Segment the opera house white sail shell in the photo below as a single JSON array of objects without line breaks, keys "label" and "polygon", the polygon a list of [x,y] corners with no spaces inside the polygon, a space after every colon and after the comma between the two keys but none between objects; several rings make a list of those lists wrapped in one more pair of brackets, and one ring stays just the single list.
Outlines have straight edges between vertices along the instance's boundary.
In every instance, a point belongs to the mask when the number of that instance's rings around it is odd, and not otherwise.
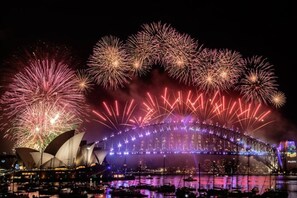
[{"label": "opera house white sail shell", "polygon": [[89,165],[95,162],[101,165],[107,153],[103,151],[99,152],[99,151],[94,152],[95,143],[81,145],[83,137],[85,133],[83,132],[75,134],[74,130],[71,130],[64,133],[57,137],[45,148],[43,152],[39,151],[29,148],[16,148],[16,152],[18,157],[26,169],[41,168],[49,168],[66,167],[70,168],[82,165]]}]

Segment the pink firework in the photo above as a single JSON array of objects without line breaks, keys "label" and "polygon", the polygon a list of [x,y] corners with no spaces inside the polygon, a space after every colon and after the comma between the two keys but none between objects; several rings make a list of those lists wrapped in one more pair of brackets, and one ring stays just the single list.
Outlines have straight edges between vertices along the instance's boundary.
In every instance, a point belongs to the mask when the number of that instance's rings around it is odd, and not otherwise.
[{"label": "pink firework", "polygon": [[144,108],[146,115],[150,115],[150,122],[156,122],[156,123],[165,121],[169,120],[176,121],[180,121],[181,119],[185,119],[189,121],[194,121],[198,120],[201,121],[206,122],[210,120],[215,117],[216,113],[213,109],[214,104],[211,101],[215,100],[218,95],[217,91],[212,97],[207,100],[203,94],[194,92],[190,90],[186,92],[180,90],[176,92],[171,91],[165,88],[162,94],[158,97],[154,96],[149,93],[147,95],[145,102],[143,102]]},{"label": "pink firework", "polygon": [[252,103],[245,103],[240,99],[238,99],[237,103],[237,112],[236,112],[238,119],[237,123],[239,124],[239,128],[244,132],[250,134],[252,134],[257,131],[261,129],[274,121],[269,118],[270,113],[271,115],[271,110],[267,110],[261,103],[256,104]]},{"label": "pink firework", "polygon": [[5,115],[10,118],[22,114],[26,107],[40,103],[47,104],[55,104],[63,108],[66,108],[78,115],[83,112],[85,101],[84,95],[80,92],[77,85],[78,83],[75,73],[69,66],[66,61],[58,61],[54,59],[47,58],[43,59],[32,59],[28,60],[24,69],[13,77],[12,82],[8,85],[7,90],[3,95],[0,102],[4,105]]},{"label": "pink firework", "polygon": [[111,36],[107,36],[98,41],[93,50],[93,54],[90,56],[88,65],[89,67],[89,71],[92,76],[97,84],[102,86],[107,89],[116,89],[120,87],[124,87],[124,83],[128,83],[131,78],[130,75],[130,68],[126,50],[125,51],[124,45],[118,38]]},{"label": "pink firework", "polygon": [[165,88],[162,94],[158,97],[152,95],[148,93],[146,99],[143,103],[143,109],[145,113],[145,117],[148,117],[149,123],[157,123],[167,121],[196,121],[211,124],[217,124],[226,128],[238,128],[241,132],[250,133],[257,131],[262,128],[271,123],[272,121],[269,117],[271,111],[262,105],[260,104],[244,103],[241,99],[233,100],[221,95],[219,91],[217,91],[212,95],[196,92],[190,90],[186,92],[180,91],[172,92]]},{"label": "pink firework", "polygon": [[[164,102],[163,104],[159,104],[160,102],[162,103],[162,100],[161,100],[155,96],[148,92],[147,91],[145,100],[142,103],[142,109],[145,113],[144,112],[144,116],[148,122],[160,122],[164,120],[166,120],[167,116],[170,114],[171,110],[170,106],[166,106],[168,105]],[[165,88],[164,93],[165,96],[167,93],[167,88]]]},{"label": "pink firework", "polygon": [[102,103],[102,109],[98,111],[93,110],[93,112],[98,118],[98,122],[107,127],[113,130],[119,131],[128,128],[166,122],[182,122],[186,123],[191,122],[201,122],[205,124],[215,125],[233,130],[238,130],[239,132],[251,134],[259,130],[273,122],[270,118],[271,111],[267,107],[262,104],[245,103],[241,98],[233,99],[227,97],[221,94],[217,91],[210,95],[209,93],[198,92],[190,90],[186,91],[172,91],[167,88],[159,95],[154,95],[148,92],[146,93],[143,101],[136,104],[135,99],[122,105],[116,100],[112,105],[105,102]]},{"label": "pink firework", "polygon": [[269,102],[270,98],[277,90],[277,86],[276,77],[273,70],[273,65],[266,61],[266,59],[258,56],[254,56],[251,58],[249,58],[244,61],[244,65],[246,66],[247,70],[242,79],[240,79],[238,88],[244,99],[249,102],[258,102],[267,104]]},{"label": "pink firework", "polygon": [[[50,113],[54,113],[58,110],[67,112],[71,116],[76,119],[81,116],[84,116],[86,111],[85,98],[78,88],[78,82],[74,71],[70,68],[71,60],[62,52],[58,50],[53,52],[50,48],[48,52],[41,49],[37,49],[33,54],[27,53],[27,56],[23,56],[23,60],[18,59],[13,62],[19,67],[19,72],[14,75],[1,98],[2,109],[4,117],[8,120],[6,125],[1,126],[7,130],[5,137],[9,137],[15,140],[17,144],[16,146],[30,146],[25,142],[30,142],[32,137],[37,133],[32,130],[32,122],[35,125],[45,126],[46,124],[44,119],[40,119],[40,115],[49,115]],[[53,134],[49,131],[41,130],[39,137],[44,137],[48,134],[50,137],[54,137],[57,133],[68,129],[70,124],[72,127],[74,123],[69,119],[65,119],[69,122],[63,122],[65,128],[62,127]],[[39,147],[45,145],[40,143]],[[79,123],[74,124],[78,127]],[[30,145],[33,146],[32,141]]]},{"label": "pink firework", "polygon": [[122,106],[116,99],[112,105],[105,102],[102,103],[102,109],[99,111],[93,110],[94,115],[96,115],[98,119],[96,121],[109,128],[112,129],[119,131],[124,128],[129,127],[127,126],[132,126],[131,122],[132,120],[132,123],[135,123],[136,117],[135,119],[134,113],[136,105],[134,99],[130,100],[132,101],[126,103]]}]

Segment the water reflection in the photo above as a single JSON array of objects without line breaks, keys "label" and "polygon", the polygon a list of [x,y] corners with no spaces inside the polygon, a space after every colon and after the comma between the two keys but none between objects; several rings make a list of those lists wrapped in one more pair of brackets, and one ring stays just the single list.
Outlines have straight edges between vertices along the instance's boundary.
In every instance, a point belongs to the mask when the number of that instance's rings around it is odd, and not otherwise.
[{"label": "water reflection", "polygon": [[[250,190],[256,186],[259,190],[259,194],[264,193],[266,189],[270,188],[277,189],[283,189],[288,191],[289,198],[297,198],[297,176],[248,176],[250,177],[239,175],[238,177],[234,176],[217,176],[213,177],[212,175],[201,175],[200,180],[198,176],[193,177],[198,180],[191,182],[182,180],[186,177],[179,175],[167,175],[165,176],[152,176],[151,180],[144,176],[138,177],[134,180],[121,180],[109,182],[110,186],[115,188],[135,186],[141,184],[147,184],[155,186],[160,186],[164,184],[174,184],[178,188],[184,186],[194,188],[196,191],[197,196],[198,194],[198,189],[212,189],[214,185],[215,188],[233,189],[237,186],[241,186],[241,191],[245,191]],[[148,195],[148,198],[161,198],[176,197],[173,195],[169,197],[167,193],[165,197],[162,193],[158,193],[154,191],[144,190],[139,190],[144,194]],[[104,195],[100,194],[96,195],[90,195],[87,197],[102,198],[111,198],[110,191],[112,190],[108,189]],[[37,198],[37,192],[29,193],[29,197],[32,198],[34,194]],[[51,198],[57,198],[60,196],[56,195],[55,196],[51,196]],[[246,185],[249,184],[249,187]]]},{"label": "water reflection", "polygon": [[[114,181],[110,182],[111,186],[119,188],[120,187],[124,187],[135,186],[139,184],[148,184],[158,186],[165,184],[174,184],[177,188],[185,186],[195,188],[197,193],[199,188],[209,189],[216,188],[233,189],[239,186],[242,191],[246,191],[250,190],[256,186],[259,190],[260,194],[264,193],[267,189],[271,188],[276,189],[284,189],[288,190],[290,198],[297,197],[297,176],[251,176],[247,177],[246,175],[232,176],[217,176],[213,177],[212,175],[201,175],[200,180],[197,175],[193,177],[198,180],[191,182],[182,180],[185,178],[183,176],[167,175],[166,177],[160,176],[153,176],[152,179],[147,179],[144,175],[134,180],[118,181]],[[157,198],[161,198],[165,197],[161,193],[157,193],[153,191],[145,190],[140,191],[145,194],[149,197]],[[111,197],[107,191],[107,195],[104,197]]]}]

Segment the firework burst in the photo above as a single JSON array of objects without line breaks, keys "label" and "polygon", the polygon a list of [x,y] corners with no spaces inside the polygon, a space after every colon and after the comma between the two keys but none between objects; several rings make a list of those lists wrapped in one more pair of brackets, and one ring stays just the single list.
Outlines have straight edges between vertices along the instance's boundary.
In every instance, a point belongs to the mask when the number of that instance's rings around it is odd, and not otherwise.
[{"label": "firework burst", "polygon": [[[29,53],[21,59],[18,59],[13,62],[19,67],[19,72],[14,75],[1,98],[3,118],[7,119],[6,124],[1,126],[6,132],[5,136],[14,139],[18,146],[24,146],[37,147],[41,148],[46,145],[47,137],[52,138],[63,131],[75,127],[81,123],[81,119],[86,113],[85,97],[79,90],[77,85],[78,83],[75,73],[70,67],[71,59],[63,59],[67,57],[60,50],[52,54],[50,49],[48,53],[38,49],[33,53]],[[39,126],[48,126],[47,122],[49,118],[45,119],[40,118],[46,116],[54,117],[54,114],[60,117],[55,129],[36,127]],[[63,127],[58,123],[62,122]],[[61,55],[57,54],[59,51]]]},{"label": "firework burst", "polygon": [[126,46],[127,52],[129,56],[130,66],[131,64],[131,69],[134,75],[140,76],[144,76],[145,75],[151,70],[151,66],[153,63],[151,58],[154,53],[154,48],[148,36],[143,33],[144,32],[140,32],[135,35],[130,36],[127,41]]},{"label": "firework burst", "polygon": [[20,114],[28,107],[37,103],[52,104],[54,103],[64,108],[70,109],[78,114],[82,113],[85,102],[85,98],[79,91],[77,86],[78,82],[75,75],[75,72],[69,68],[65,62],[57,62],[56,60],[46,59],[36,59],[32,60],[29,60],[27,66],[24,70],[16,74],[9,85],[7,90],[2,97],[2,103],[5,107],[5,114],[10,118]]},{"label": "firework burst", "polygon": [[93,82],[92,82],[90,74],[85,70],[77,70],[76,75],[76,76],[78,80],[78,88],[80,91],[85,93],[90,91],[92,90]]},{"label": "firework burst", "polygon": [[90,70],[88,70],[95,80],[98,85],[102,85],[104,88],[111,89],[116,89],[124,86],[124,84],[129,82],[130,76],[130,70],[129,63],[126,50],[125,51],[124,45],[118,38],[111,36],[107,36],[98,41],[93,50],[93,54],[90,56],[88,65]]},{"label": "firework burst", "polygon": [[[258,130],[272,122],[269,118],[270,110],[266,110],[266,104],[270,103],[277,107],[284,105],[286,98],[282,92],[278,92],[273,66],[264,58],[256,56],[244,60],[238,52],[230,50],[204,49],[193,39],[189,35],[180,33],[170,25],[159,22],[142,25],[140,31],[130,37],[125,45],[117,37],[109,36],[101,38],[94,47],[93,52],[89,59],[87,72],[80,70],[76,73],[70,68],[72,63],[67,59],[68,55],[64,54],[57,48],[47,51],[39,49],[32,53],[26,53],[30,57],[15,63],[20,67],[19,72],[15,75],[0,99],[2,111],[1,117],[7,119],[13,125],[5,136],[16,140],[18,146],[27,146],[41,149],[53,138],[64,131],[77,127],[81,122],[80,116],[85,113],[85,102],[84,93],[90,90],[91,83],[90,76],[98,84],[107,89],[114,90],[121,87],[128,83],[132,75],[143,76],[147,74],[154,65],[159,65],[165,69],[169,76],[187,85],[194,85],[198,91],[183,91],[171,92],[166,88],[161,95],[153,95],[147,92],[143,100],[138,105],[134,99],[122,105],[116,100],[112,105],[104,101],[101,111],[92,110],[98,118],[98,122],[113,130],[121,130],[126,127],[142,126],[171,120],[182,121],[186,119],[211,124],[216,124],[229,128],[238,127],[240,131],[250,133]],[[223,95],[223,91],[228,91],[232,89],[239,91],[242,97],[232,100]]]},{"label": "firework burst", "polygon": [[234,85],[242,74],[244,70],[243,59],[240,53],[226,49],[224,50],[219,50],[218,54],[219,58],[219,62],[217,66],[216,73],[216,77],[219,82],[219,83],[224,90],[229,89],[234,86]]},{"label": "firework burst", "polygon": [[176,32],[174,36],[173,36],[164,43],[164,52],[165,50],[164,59],[165,69],[169,74],[170,77],[177,79],[181,82],[187,85],[193,84],[193,68],[197,65],[198,60],[197,58],[200,51],[201,47],[198,47],[198,43],[188,35],[184,34],[183,35]]},{"label": "firework burst", "polygon": [[213,93],[224,88],[222,82],[218,76],[218,74],[220,59],[219,54],[217,50],[206,49],[202,49],[204,50],[199,54],[199,60],[200,64],[195,71],[194,78],[195,79],[194,84],[199,89],[205,92]]},{"label": "firework burst", "polygon": [[279,91],[275,93],[271,96],[270,101],[276,108],[278,108],[282,106],[286,103],[286,98],[284,93]]},{"label": "firework burst", "polygon": [[163,67],[170,77],[186,85],[194,86],[199,90],[206,94],[211,95],[219,91],[220,93],[234,91],[239,91],[244,100],[247,102],[268,104],[269,102],[279,107],[270,96],[276,93],[277,87],[276,76],[274,75],[273,66],[260,56],[244,59],[240,53],[236,51],[227,49],[210,49],[204,48],[195,40],[188,35],[179,32],[169,24],[164,24],[160,22],[155,22],[142,25],[140,31],[129,37],[125,45],[116,38],[112,36],[102,38],[95,46],[92,54],[89,59],[89,72],[98,84],[106,88],[116,89],[123,86],[130,81],[132,75],[141,77],[147,74],[156,65]]},{"label": "firework burst", "polygon": [[246,59],[243,64],[246,66],[247,70],[242,79],[240,80],[238,88],[244,99],[249,102],[258,102],[267,104],[269,102],[270,98],[277,90],[276,76],[273,71],[273,66],[263,58],[258,56],[254,56],[254,57]]},{"label": "firework burst", "polygon": [[146,24],[142,25],[142,28],[141,33],[145,38],[151,42],[152,49],[153,49],[151,54],[150,55],[152,61],[153,59],[154,64],[159,64],[163,65],[164,61],[164,56],[166,52],[165,48],[170,42],[174,38],[178,35],[177,31],[172,27],[168,24],[163,24],[160,22],[156,23],[154,23]]}]

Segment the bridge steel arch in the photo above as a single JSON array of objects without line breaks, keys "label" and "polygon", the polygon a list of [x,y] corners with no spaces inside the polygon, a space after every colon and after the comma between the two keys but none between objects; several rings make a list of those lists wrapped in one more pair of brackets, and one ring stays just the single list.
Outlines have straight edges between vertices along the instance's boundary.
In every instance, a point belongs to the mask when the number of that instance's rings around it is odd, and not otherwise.
[{"label": "bridge steel arch", "polygon": [[279,166],[276,148],[269,144],[235,130],[216,125],[199,122],[186,122],[180,121],[178,122],[164,122],[138,127],[131,128],[116,133],[102,139],[99,143],[100,147],[108,151],[109,155],[126,155],[134,154],[138,155],[147,154],[164,154],[169,153],[173,154],[188,153],[207,155],[213,154],[216,155],[239,155],[252,156],[259,161],[263,162],[269,168],[273,171],[277,171]]}]

